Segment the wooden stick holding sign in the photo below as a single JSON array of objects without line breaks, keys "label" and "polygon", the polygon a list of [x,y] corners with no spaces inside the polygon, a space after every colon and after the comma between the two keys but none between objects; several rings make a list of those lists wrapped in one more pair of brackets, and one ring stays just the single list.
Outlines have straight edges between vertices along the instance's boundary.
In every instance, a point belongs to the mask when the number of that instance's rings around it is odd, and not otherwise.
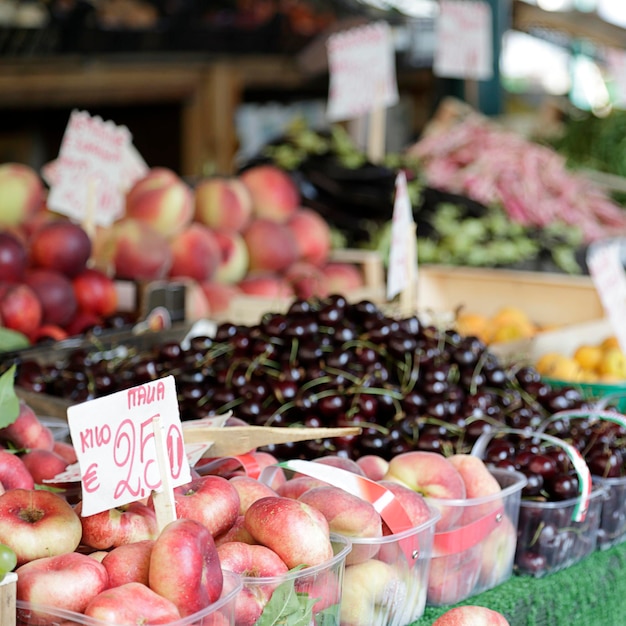
[{"label": "wooden stick holding sign", "polygon": [[0,624],[3,626],[15,626],[17,617],[16,599],[17,575],[13,572],[8,572],[0,582]]},{"label": "wooden stick holding sign", "polygon": [[381,162],[384,158],[386,149],[386,110],[382,107],[376,107],[370,112],[369,117],[367,145],[367,154],[368,158],[371,162],[376,164]]},{"label": "wooden stick holding sign", "polygon": [[153,417],[152,424],[155,439],[156,455],[157,463],[161,480],[161,489],[153,491],[152,495],[156,516],[159,533],[171,522],[177,519],[175,504],[174,493],[171,477],[170,464],[166,439],[164,435],[164,427],[158,414]]}]

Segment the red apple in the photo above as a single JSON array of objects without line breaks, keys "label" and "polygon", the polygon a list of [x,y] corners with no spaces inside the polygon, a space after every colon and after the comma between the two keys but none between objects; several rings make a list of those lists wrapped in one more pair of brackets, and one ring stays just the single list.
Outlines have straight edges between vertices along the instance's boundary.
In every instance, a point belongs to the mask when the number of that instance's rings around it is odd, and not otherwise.
[{"label": "red apple", "polygon": [[78,304],[71,280],[57,270],[37,269],[27,269],[24,282],[35,292],[42,306],[42,318],[41,323],[64,327],[70,322],[77,310]]},{"label": "red apple", "polygon": [[298,248],[293,234],[286,225],[263,218],[255,218],[242,233],[248,250],[250,271],[257,270],[275,272],[285,270],[298,259]]},{"label": "red apple", "polygon": [[238,516],[240,503],[238,491],[225,477],[211,475],[199,477],[184,485],[174,488],[174,495],[177,517],[192,519],[204,525],[214,537],[227,531],[232,525]]},{"label": "red apple", "polygon": [[252,201],[253,212],[255,216],[269,219],[273,221],[284,222],[293,214],[300,205],[300,193],[294,181],[286,171],[272,164],[262,164],[251,167],[240,174],[239,178],[249,190]]},{"label": "red apple", "polygon": [[5,427],[0,429],[0,441],[9,442],[19,450],[24,450],[32,448],[39,448],[52,449],[54,444],[54,436],[51,429],[41,422],[31,407],[21,399],[19,407],[19,413],[14,422]]},{"label": "red apple", "polygon": [[147,174],[136,182],[126,195],[126,216],[133,219],[137,219],[149,225],[163,236],[169,238],[181,231],[192,221],[194,208],[192,190],[177,174],[167,168],[157,167],[151,169]]},{"label": "red apple", "polygon": [[73,552],[78,546],[81,539],[81,523],[78,515],[63,497],[51,491],[18,488],[8,490],[0,496],[0,541],[13,549],[17,555],[18,565],[40,558]]},{"label": "red apple", "polygon": [[70,279],[85,269],[92,252],[92,245],[90,237],[81,226],[65,219],[59,219],[42,224],[32,235],[29,244],[31,264],[35,267],[58,271]]},{"label": "red apple", "polygon": [[26,248],[23,241],[13,234],[7,231],[0,232],[0,276],[2,280],[13,283],[22,281],[24,276],[28,260]]},{"label": "red apple", "polygon": [[[137,501],[87,516],[83,516],[79,518],[82,525],[82,543],[91,548],[100,550],[113,548],[122,545],[138,541],[155,539],[158,534],[156,515],[153,509],[145,504]],[[82,510],[82,501],[75,506],[76,513],[80,515]]]},{"label": "red apple", "polygon": [[216,282],[224,284],[235,284],[244,278],[249,268],[249,255],[246,243],[241,233],[233,231],[216,230],[214,234],[217,240],[220,250],[221,256],[219,264],[213,278]]},{"label": "red apple", "polygon": [[94,268],[87,268],[74,277],[72,283],[79,309],[101,317],[106,317],[116,313],[118,306],[118,294],[114,280],[101,270]]},{"label": "red apple", "polygon": [[250,505],[245,515],[245,527],[258,542],[274,550],[285,562],[289,568],[304,564],[311,566],[323,563],[332,558],[333,550],[330,539],[328,522],[320,511],[300,501],[280,496],[272,496],[258,499]]},{"label": "red apple", "polygon": [[43,306],[33,289],[24,283],[11,284],[7,282],[0,290],[0,319],[4,327],[17,331],[29,337],[33,335],[42,322],[43,316]]},{"label": "red apple", "polygon": [[243,515],[249,507],[252,502],[266,496],[277,496],[276,491],[269,486],[252,477],[245,475],[238,475],[229,479],[230,484],[235,488],[239,496],[239,515]]},{"label": "red apple", "polygon": [[293,233],[296,240],[300,259],[311,263],[316,266],[321,266],[327,262],[331,247],[331,231],[329,225],[321,215],[312,209],[299,207],[289,218],[287,224]]},{"label": "red apple", "polygon": [[212,230],[200,223],[193,222],[173,236],[170,243],[172,252],[172,263],[169,273],[170,277],[177,278],[188,278],[198,281],[206,281],[213,277],[222,259],[222,253],[216,237]]},{"label": "red apple", "polygon": [[252,200],[249,190],[238,177],[215,176],[199,180],[195,188],[195,219],[213,229],[233,231],[241,231],[248,223],[252,214]]},{"label": "red apple", "polygon": [[388,470],[384,479],[399,482],[430,499],[434,506],[440,510],[441,516],[436,525],[436,531],[448,529],[457,522],[462,512],[461,506],[447,506],[444,500],[465,500],[465,484],[458,470],[441,454],[434,452],[417,450],[403,453],[395,456],[390,460]]},{"label": "red apple", "polygon": [[45,194],[42,180],[34,169],[27,165],[19,163],[7,162],[0,165],[0,226],[14,226],[22,224],[35,214],[42,204]]},{"label": "red apple", "polygon": [[288,572],[288,567],[274,551],[262,545],[251,545],[240,542],[228,542],[218,547],[218,553],[222,567],[243,577],[243,587],[235,600],[235,623],[239,626],[253,626],[257,621],[280,581],[254,580],[259,578],[263,579],[280,577]]},{"label": "red apple", "polygon": [[153,625],[164,624],[169,624],[180,620],[181,615],[174,603],[141,583],[135,582],[130,582],[123,585],[104,590],[90,601],[84,611],[84,616],[98,620],[104,624],[132,625],[147,624]]},{"label": "red apple", "polygon": [[[90,601],[109,586],[109,579],[106,569],[101,563],[87,555],[76,552],[69,553],[35,559],[18,567],[16,571],[18,577],[16,598],[20,601],[27,602],[35,606],[40,605],[81,613],[85,610]],[[44,613],[40,614],[34,608],[27,618],[29,624],[50,624]]]},{"label": "red apple", "polygon": [[186,616],[206,608],[220,597],[223,587],[223,574],[217,550],[212,535],[204,525],[192,519],[178,519],[166,525],[156,540],[152,549],[149,572],[149,587],[176,605],[181,615]]},{"label": "red apple", "polygon": [[34,489],[34,478],[22,460],[18,455],[0,448],[0,483],[4,490],[8,490],[17,488],[26,489]]},{"label": "red apple", "polygon": [[503,614],[490,608],[478,605],[467,605],[451,608],[441,615],[433,622],[432,626],[509,626],[509,622]]},{"label": "red apple", "polygon": [[129,582],[138,582],[149,585],[149,569],[151,553],[154,544],[154,540],[144,540],[118,546],[106,553],[102,559],[102,563],[108,573],[110,587],[120,586]]}]

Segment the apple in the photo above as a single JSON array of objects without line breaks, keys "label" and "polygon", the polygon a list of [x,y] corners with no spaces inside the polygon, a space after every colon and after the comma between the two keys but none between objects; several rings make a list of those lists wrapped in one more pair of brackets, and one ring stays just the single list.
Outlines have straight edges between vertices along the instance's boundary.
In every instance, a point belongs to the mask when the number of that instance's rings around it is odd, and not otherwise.
[{"label": "apple", "polygon": [[9,231],[0,232],[0,277],[5,281],[14,283],[21,282],[24,276],[28,261],[28,257],[26,247],[23,241]]},{"label": "apple", "polygon": [[386,617],[397,605],[402,606],[406,598],[406,592],[405,583],[400,580],[395,567],[376,559],[372,559],[346,567],[343,580],[341,608],[341,626],[370,626],[374,624],[390,623]]},{"label": "apple", "polygon": [[237,283],[244,278],[249,268],[249,255],[246,243],[241,233],[236,231],[215,230],[214,234],[217,240],[221,255],[219,264],[213,278],[218,283],[233,285]]},{"label": "apple", "polygon": [[[382,536],[382,522],[381,517],[373,504],[336,486],[327,485],[309,489],[297,499],[315,508],[321,512],[328,522],[330,531],[351,538],[378,538]],[[346,564],[358,563],[374,557],[378,551],[378,544],[364,542],[353,544],[352,549],[346,559]]]},{"label": "apple", "polygon": [[178,519],[165,526],[153,545],[150,561],[149,574],[149,587],[175,604],[183,617],[204,609],[220,597],[223,587],[223,574],[216,546],[209,530],[202,523],[189,519]]},{"label": "apple", "polygon": [[195,220],[215,230],[226,230],[236,232],[243,230],[250,220],[252,215],[252,199],[248,189],[241,179],[234,176],[215,176],[202,179],[196,184],[194,192],[195,200]]},{"label": "apple", "polygon": [[432,626],[510,626],[506,617],[501,613],[490,608],[478,605],[466,605],[452,608],[441,615],[433,622]]},{"label": "apple", "polygon": [[100,269],[94,268],[86,268],[72,279],[72,284],[75,296],[80,310],[102,317],[106,317],[112,315],[117,311],[118,305],[118,292],[114,280]]},{"label": "apple", "polygon": [[300,193],[294,181],[286,171],[272,164],[259,164],[251,167],[240,174],[239,178],[248,189],[251,197],[253,215],[284,223],[296,210],[300,205]]},{"label": "apple", "polygon": [[[34,605],[42,605],[79,613],[83,612],[91,600],[109,586],[108,572],[101,563],[87,555],[76,552],[69,553],[35,559],[20,566],[16,569],[17,579],[16,599]],[[44,615],[38,615],[37,609],[33,609],[28,618],[28,624],[49,624]]]},{"label": "apple", "polygon": [[192,190],[178,175],[168,168],[154,167],[147,174],[135,182],[126,195],[126,217],[141,220],[165,237],[170,238],[182,230],[192,222],[194,208],[194,200]]},{"label": "apple", "polygon": [[158,280],[166,278],[172,265],[172,252],[168,238],[149,223],[136,219],[127,217],[113,224],[104,236],[98,251],[98,265],[102,268],[110,268],[114,276],[119,279],[136,280]]},{"label": "apple", "polygon": [[298,249],[294,235],[285,224],[262,218],[254,218],[242,233],[248,250],[249,262],[249,270],[278,272],[286,269],[298,260]]},{"label": "apple", "polygon": [[63,497],[53,492],[41,490],[15,488],[5,491],[0,497],[0,541],[13,549],[17,556],[18,566],[35,559],[72,552],[79,546],[82,531],[80,518],[74,509]]},{"label": "apple", "polygon": [[287,224],[294,235],[298,249],[300,259],[319,267],[326,263],[331,249],[331,230],[327,221],[317,212],[309,208],[299,207],[288,219]]},{"label": "apple", "polygon": [[0,320],[3,326],[21,333],[29,337],[33,335],[42,322],[43,316],[43,307],[34,290],[25,283],[6,283],[0,286]]},{"label": "apple", "polygon": [[17,418],[10,424],[0,429],[0,441],[9,442],[18,450],[26,450],[32,448],[39,448],[52,449],[54,444],[54,436],[52,430],[40,421],[33,409],[24,401],[20,399],[19,406],[19,412]]},{"label": "apple", "polygon": [[80,225],[65,219],[57,219],[43,224],[32,234],[29,242],[30,260],[32,266],[57,271],[71,278],[85,269],[92,253],[92,243],[88,234]]},{"label": "apple", "polygon": [[71,320],[77,311],[78,305],[71,280],[63,274],[57,270],[39,269],[27,269],[25,276],[24,283],[30,287],[36,294],[41,304],[42,310],[41,324],[47,324],[65,327]]},{"label": "apple", "polygon": [[0,164],[0,227],[21,225],[36,213],[43,203],[45,193],[43,183],[36,171],[28,165],[11,162]]},{"label": "apple", "polygon": [[233,524],[239,514],[240,503],[239,494],[233,485],[224,477],[213,475],[206,475],[193,479],[188,483],[174,488],[174,498],[177,517],[192,519],[204,525],[214,537],[227,531]]},{"label": "apple", "polygon": [[480,542],[481,552],[481,560],[478,584],[481,590],[492,588],[508,579],[512,572],[517,543],[517,529],[508,515],[504,514],[495,528]]},{"label": "apple", "polygon": [[365,476],[371,480],[377,481],[382,480],[388,469],[389,462],[384,458],[378,455],[372,454],[366,454],[356,459],[356,463],[361,469]]},{"label": "apple", "polygon": [[228,479],[230,483],[236,490],[239,496],[239,515],[244,515],[251,503],[262,497],[278,495],[274,489],[258,480],[247,475],[238,475]]},{"label": "apple", "polygon": [[395,456],[390,460],[388,470],[383,479],[403,484],[430,499],[433,505],[439,509],[441,516],[435,527],[436,531],[448,529],[454,525],[462,513],[461,506],[447,506],[443,500],[465,500],[465,484],[458,470],[441,453],[417,450],[402,453]]},{"label": "apple", "polygon": [[[155,511],[146,504],[138,501],[102,511],[92,515],[80,517],[82,532],[82,543],[91,548],[99,550],[112,548],[137,541],[155,539],[158,534],[158,529]],[[82,501],[76,505],[75,510],[79,516],[82,511]]]},{"label": "apple", "polygon": [[19,455],[0,448],[0,483],[4,490],[19,488],[24,489],[34,489],[34,478]]},{"label": "apple", "polygon": [[218,553],[222,567],[243,577],[243,587],[235,602],[235,623],[239,626],[253,626],[257,621],[275,589],[281,581],[253,580],[259,578],[263,579],[280,577],[288,572],[288,567],[280,557],[272,550],[262,545],[252,545],[241,542],[229,542],[218,546]]},{"label": "apple", "polygon": [[130,582],[122,585],[104,590],[92,599],[84,610],[84,616],[98,620],[104,624],[156,624],[168,624],[180,620],[181,615],[174,603],[140,582]]},{"label": "apple", "polygon": [[138,582],[149,585],[149,571],[151,552],[154,544],[154,540],[142,540],[118,546],[107,552],[102,559],[102,563],[108,574],[110,588],[131,582]]},{"label": "apple", "polygon": [[222,253],[214,232],[206,226],[198,222],[193,222],[173,236],[170,242],[172,253],[172,264],[169,271],[169,276],[173,278],[188,278],[198,281],[206,281],[213,277],[222,259]]},{"label": "apple", "polygon": [[257,542],[274,550],[285,562],[290,569],[300,565],[314,566],[325,562],[333,557],[333,552],[328,521],[321,512],[303,502],[289,498],[278,496],[268,496],[255,501],[249,507],[245,514],[245,527]]}]

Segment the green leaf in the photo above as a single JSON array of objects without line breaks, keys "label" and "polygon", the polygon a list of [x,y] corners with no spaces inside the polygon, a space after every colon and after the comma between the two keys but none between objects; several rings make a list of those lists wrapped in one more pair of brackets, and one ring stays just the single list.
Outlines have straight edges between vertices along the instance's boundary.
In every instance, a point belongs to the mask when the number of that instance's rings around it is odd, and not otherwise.
[{"label": "green leaf", "polygon": [[280,584],[274,591],[270,599],[265,606],[261,615],[254,626],[275,626],[279,625],[290,626],[308,626],[313,618],[313,606],[319,600],[304,593],[296,593],[295,588],[295,579],[291,579]]},{"label": "green leaf", "polygon": [[12,365],[9,369],[4,372],[0,377],[0,428],[5,427],[13,423],[17,418],[19,414],[19,399],[15,391],[14,382],[16,366]]},{"label": "green leaf", "polygon": [[24,334],[9,328],[1,327],[0,330],[0,353],[23,349],[29,347],[30,343],[28,339]]}]

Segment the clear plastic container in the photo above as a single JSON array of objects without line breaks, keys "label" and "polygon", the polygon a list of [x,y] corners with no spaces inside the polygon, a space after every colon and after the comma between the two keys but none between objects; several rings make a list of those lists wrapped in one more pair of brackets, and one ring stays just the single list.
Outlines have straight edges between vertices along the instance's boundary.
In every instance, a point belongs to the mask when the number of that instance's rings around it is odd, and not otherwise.
[{"label": "clear plastic container", "polygon": [[[207,608],[181,619],[168,623],[163,626],[235,626],[235,602],[242,589],[242,580],[240,576],[229,571],[224,571],[224,583],[221,597]],[[127,624],[114,624],[73,612],[48,606],[37,605],[17,600],[17,619],[16,626],[135,626]]]},{"label": "clear plastic container", "polygon": [[342,587],[346,558],[351,550],[351,541],[347,538],[339,535],[331,534],[334,556],[326,562],[316,566],[293,570],[284,575],[271,577],[242,577],[242,589],[235,600],[235,615],[233,623],[236,626],[253,626],[259,619],[265,624],[293,623],[312,625],[338,624],[342,595]]},{"label": "clear plastic container", "polygon": [[597,545],[598,549],[607,549],[620,543],[626,540],[626,477],[604,478],[593,476],[594,483],[604,488],[605,492],[605,496],[602,503],[599,526],[597,536]]},{"label": "clear plastic container", "polygon": [[521,499],[521,492],[527,481],[525,476],[518,472],[500,469],[490,469],[492,474],[500,484],[501,492],[480,498],[462,499],[427,499],[450,524],[445,530],[439,530],[435,533],[433,554],[428,583],[427,605],[435,606],[455,604],[504,582],[512,575],[516,550],[518,521]]},{"label": "clear plastic container", "polygon": [[377,538],[351,538],[354,550],[368,557],[346,566],[343,585],[343,595],[341,607],[341,626],[405,626],[422,617],[426,603],[426,594],[435,526],[440,515],[433,509],[432,517],[422,524],[402,532]]}]

